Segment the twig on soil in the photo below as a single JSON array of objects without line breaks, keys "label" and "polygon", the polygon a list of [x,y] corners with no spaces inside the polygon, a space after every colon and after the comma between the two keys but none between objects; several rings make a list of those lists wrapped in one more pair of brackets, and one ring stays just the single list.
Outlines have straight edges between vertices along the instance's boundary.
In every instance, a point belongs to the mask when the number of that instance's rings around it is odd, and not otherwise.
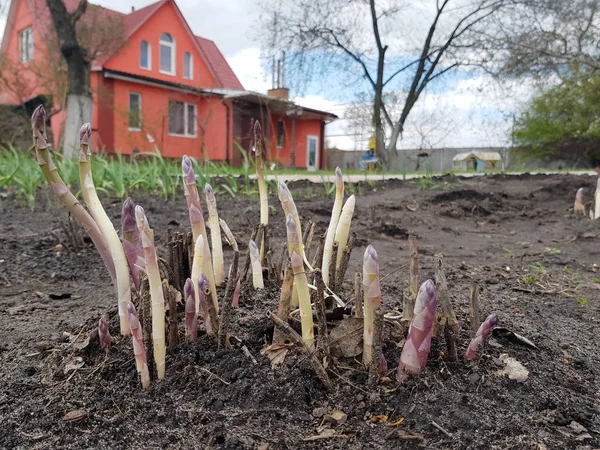
[{"label": "twig on soil", "polygon": [[[283,321],[287,322],[288,318],[293,288],[293,280],[294,278],[293,273],[289,259],[286,262],[284,278],[282,284],[279,305],[277,315]],[[273,338],[273,343],[284,343],[285,337],[278,327],[275,327]]]},{"label": "twig on soil", "polygon": [[[337,242],[334,242],[332,246],[331,263],[329,267],[329,284],[331,289],[335,291],[337,289],[336,274],[336,264],[338,251],[341,251]],[[327,268],[323,268],[323,270],[327,270]]]},{"label": "twig on soil", "polygon": [[325,285],[323,281],[322,274],[320,269],[315,269],[314,274],[314,282],[317,288],[315,295],[314,303],[317,315],[318,333],[319,338],[317,342],[317,347],[322,353],[326,361],[331,364],[332,360],[331,359],[329,337],[327,329],[326,309],[324,295]]},{"label": "twig on soil", "polygon": [[452,438],[452,434],[446,430],[434,421],[431,421],[431,425],[437,429],[449,438]]},{"label": "twig on soil", "polygon": [[[234,258],[230,270],[227,282],[224,300],[221,310],[220,326],[218,332],[218,348],[226,348],[230,345],[228,340],[229,326],[231,319],[233,306],[232,305],[235,290],[239,275],[238,276],[239,252],[238,245],[226,224],[222,220],[221,225],[225,233],[230,245],[233,247],[234,253]],[[268,243],[265,232],[265,249]]]},{"label": "twig on soil", "polygon": [[363,318],[363,310],[362,306],[363,300],[363,292],[362,275],[359,271],[355,275],[355,280],[354,284],[355,292],[355,317],[359,318]]},{"label": "twig on soil", "polygon": [[319,245],[317,249],[317,251],[313,260],[312,265],[313,269],[320,268],[322,268],[322,264],[323,254],[326,236],[327,233],[324,233],[320,236],[319,241]]},{"label": "twig on soil", "polygon": [[[230,385],[231,383],[226,381],[218,376],[207,369],[202,367],[196,366],[195,366],[197,369],[207,373],[212,377],[216,378],[217,379],[226,385]],[[210,381],[210,376],[209,379]]]},{"label": "twig on soil", "polygon": [[403,312],[403,320],[409,322],[413,320],[415,302],[419,288],[419,277],[418,254],[418,249],[416,241],[416,236],[412,235],[409,235],[408,242],[410,255],[409,274],[409,282],[408,293],[404,295]]},{"label": "twig on soil", "polygon": [[276,315],[270,312],[268,318],[275,323],[274,324],[282,330],[282,331],[289,339],[300,351],[304,355],[308,358],[314,371],[325,387],[325,388],[329,390],[333,388],[331,381],[325,369],[317,357],[315,353],[310,350],[304,343],[303,339],[297,332],[292,329],[288,323],[283,321]]},{"label": "twig on soil", "polygon": [[356,234],[353,232],[350,236],[349,240],[346,246],[343,250],[343,253],[340,265],[336,275],[337,279],[335,285],[338,289],[342,287],[350,258],[354,245]]},{"label": "twig on soil", "polygon": [[474,337],[481,323],[480,318],[479,312],[480,312],[478,295],[479,293],[479,287],[476,283],[472,283],[470,288],[469,303],[470,337]]},{"label": "twig on soil", "polygon": [[256,359],[254,357],[250,352],[248,348],[245,345],[241,347],[241,348],[244,354],[251,360],[254,365],[257,365],[258,363]]},{"label": "twig on soil", "polygon": [[381,362],[382,354],[384,320],[384,312],[382,308],[377,308],[374,313],[372,356],[372,360],[369,368],[368,385],[371,389],[376,385],[379,378],[379,367]]},{"label": "twig on soil", "polygon": [[458,360],[457,350],[456,346],[460,330],[460,326],[457,319],[449,299],[448,289],[446,277],[443,264],[443,255],[439,253],[436,257],[435,273],[437,298],[442,310],[441,319],[438,323],[443,327],[448,353],[454,362]]}]

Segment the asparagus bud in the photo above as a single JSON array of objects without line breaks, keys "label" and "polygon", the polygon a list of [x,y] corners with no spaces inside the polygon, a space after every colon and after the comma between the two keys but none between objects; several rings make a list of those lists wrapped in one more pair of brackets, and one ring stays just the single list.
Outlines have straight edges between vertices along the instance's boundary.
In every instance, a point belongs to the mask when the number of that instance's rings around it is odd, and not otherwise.
[{"label": "asparagus bud", "polygon": [[[339,220],[342,207],[344,188],[343,176],[340,168],[336,166],[336,193],[330,221],[327,231],[323,253],[322,269],[323,275],[323,280],[328,287],[330,283],[329,276],[329,267],[332,262],[333,246],[337,225]],[[344,253],[340,251],[339,254]]]},{"label": "asparagus bud", "polygon": [[294,275],[294,285],[297,289],[301,320],[302,336],[305,343],[309,348],[314,346],[314,331],[312,310],[310,296],[306,274],[304,270],[303,260],[301,254],[301,241],[293,215],[288,213],[286,222],[289,252],[291,260],[291,264]]},{"label": "asparagus bud", "polygon": [[99,320],[98,332],[99,336],[100,346],[108,352],[110,350],[112,342],[112,338],[109,332],[109,325],[108,320],[106,316],[102,316]]},{"label": "asparagus bud", "polygon": [[187,278],[184,286],[185,308],[185,316],[186,336],[190,341],[194,341],[197,339],[198,321],[195,306],[195,292],[193,280]]},{"label": "asparagus bud", "polygon": [[253,276],[253,284],[255,288],[260,289],[264,288],[263,276],[262,271],[262,265],[260,261],[260,253],[258,248],[256,244],[253,240],[249,240],[249,251],[250,255],[252,272]]},{"label": "asparagus bud", "polygon": [[364,253],[363,264],[363,287],[364,297],[363,301],[364,311],[363,352],[363,365],[368,366],[372,365],[373,339],[373,335],[375,315],[375,310],[381,306],[381,291],[379,277],[379,270],[378,257],[377,253],[373,247],[369,245]]},{"label": "asparagus bud", "polygon": [[82,126],[80,131],[81,143],[79,157],[79,167],[80,185],[85,202],[93,218],[97,224],[108,246],[116,272],[116,280],[121,334],[126,335],[130,333],[127,317],[126,307],[131,298],[130,275],[128,261],[123,246],[111,221],[104,209],[99,199],[93,182],[91,162],[91,151],[88,145],[91,134],[91,125],[87,123]]},{"label": "asparagus bud", "polygon": [[[184,186],[184,192],[188,206],[189,217],[192,229],[193,241],[197,242],[198,237],[201,235],[206,246],[205,250],[208,254],[208,258],[203,258],[203,266],[202,270],[209,279],[212,297],[216,303],[217,301],[215,278],[213,267],[210,255],[210,250],[208,246],[208,239],[199,195],[196,184],[196,179],[191,159],[186,154],[182,160],[182,167]],[[218,304],[215,309],[218,311]]]},{"label": "asparagus bud", "polygon": [[403,382],[408,373],[418,374],[426,364],[428,355],[430,350],[437,299],[435,285],[431,280],[427,280],[420,287],[417,297],[414,310],[414,317],[409,329],[408,335],[402,351],[396,377],[399,382]]},{"label": "asparagus bud", "polygon": [[88,234],[100,254],[113,282],[116,286],[116,279],[115,266],[106,240],[97,224],[90,214],[84,209],[68,188],[58,173],[57,169],[48,150],[46,131],[45,127],[46,113],[42,104],[34,112],[32,119],[32,125],[33,137],[36,153],[37,162],[46,180],[59,200],[78,221]]},{"label": "asparagus bud", "polygon": [[352,218],[355,207],[355,196],[351,195],[347,200],[343,206],[336,230],[334,241],[338,243],[338,251],[337,255],[336,268],[339,268],[344,254],[344,250],[348,242]]},{"label": "asparagus bud", "polygon": [[[194,251],[191,274],[191,278],[194,285],[198,285],[200,278],[202,274],[204,254],[204,238],[200,235],[195,242]],[[200,304],[199,301],[200,292],[196,290],[195,295],[195,305],[196,313],[199,313]]]},{"label": "asparagus bud", "polygon": [[221,233],[215,195],[211,185],[207,183],[205,187],[205,194],[209,216],[209,226],[211,231],[211,235],[213,266],[215,277],[215,282],[217,286],[222,284],[224,280],[224,262],[222,246]]},{"label": "asparagus bud", "polygon": [[475,336],[471,341],[468,347],[465,357],[468,361],[476,358],[478,354],[479,350],[481,350],[487,341],[492,332],[494,327],[498,324],[498,317],[494,314],[490,314],[486,319],[480,326]]},{"label": "asparagus bud", "polygon": [[287,216],[291,214],[295,222],[296,230],[298,237],[298,241],[301,242],[302,238],[301,226],[296,206],[290,191],[285,183],[280,180],[278,184],[279,188],[279,198],[287,220]]},{"label": "asparagus bud", "polygon": [[576,194],[576,196],[574,204],[574,213],[577,215],[581,215],[585,216],[586,215],[585,211],[585,207],[583,203],[583,194],[584,188],[579,188]]},{"label": "asparagus bud", "polygon": [[214,335],[214,329],[211,318],[209,310],[209,306],[206,297],[207,287],[209,287],[209,283],[208,280],[204,274],[201,274],[198,281],[198,289],[199,309],[202,316],[205,328],[208,335]]},{"label": "asparagus bud", "polygon": [[139,375],[142,386],[145,390],[150,384],[150,380],[145,348],[143,341],[143,333],[134,304],[129,302],[127,306],[128,319],[130,326],[137,371]]},{"label": "asparagus bud", "polygon": [[140,270],[145,265],[143,249],[141,244],[141,240],[135,217],[135,204],[132,199],[128,197],[123,204],[122,209],[121,219],[122,241],[129,268],[135,287],[139,289],[139,274]]},{"label": "asparagus bud", "polygon": [[141,236],[142,245],[144,250],[146,266],[146,272],[148,276],[151,300],[152,318],[152,333],[154,358],[156,365],[158,378],[163,379],[165,375],[165,357],[166,353],[165,342],[165,315],[164,298],[154,239],[154,231],[150,229],[148,221],[142,207],[137,205],[135,209],[136,220]]}]

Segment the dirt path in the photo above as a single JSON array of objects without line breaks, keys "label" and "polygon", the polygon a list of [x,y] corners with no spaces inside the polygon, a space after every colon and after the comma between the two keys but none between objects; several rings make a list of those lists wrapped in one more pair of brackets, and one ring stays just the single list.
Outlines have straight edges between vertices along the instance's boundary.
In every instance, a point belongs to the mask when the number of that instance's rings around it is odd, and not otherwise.
[{"label": "dirt path", "polygon": [[[435,253],[445,254],[451,298],[462,326],[461,353],[468,343],[467,314],[469,286],[476,281],[481,287],[482,315],[497,313],[503,326],[532,340],[538,348],[534,350],[498,333],[477,365],[447,360],[443,342],[435,341],[426,371],[398,387],[383,381],[375,392],[365,389],[366,375],[353,358],[341,358],[332,376],[334,391],[325,392],[305,359],[290,351],[282,368],[274,372],[260,350],[271,341],[272,327],[265,318],[266,311],[275,310],[279,292],[269,284],[261,293],[244,286],[234,325],[234,349],[220,351],[205,335],[194,344],[182,343],[167,360],[167,378],[144,392],[138,386],[129,338],[119,338],[114,319],[110,329],[116,342],[109,357],[92,345],[78,352],[64,333],[85,336],[104,312],[115,313],[116,297],[100,258],[87,243],[77,251],[63,229],[68,215],[44,192],[39,196],[35,213],[20,208],[12,196],[3,199],[0,228],[0,448],[44,449],[121,448],[327,449],[414,448],[443,449],[591,449],[600,447],[600,364],[597,357],[600,323],[600,272],[594,272],[594,263],[600,265],[599,224],[571,214],[576,189],[583,186],[590,201],[596,179],[582,175],[437,178],[427,182],[390,180],[383,183],[360,183],[347,189],[358,197],[353,229],[358,236],[342,295],[351,298],[353,274],[359,269],[365,247],[371,243],[380,255],[384,306],[389,310],[401,311],[401,293],[407,281],[408,233],[419,237],[422,281],[432,276]],[[167,228],[187,230],[188,222],[183,194],[174,202],[151,197],[135,199],[144,207],[162,253]],[[332,203],[318,186],[298,181],[291,184],[303,222],[315,221],[318,235],[327,228]],[[258,201],[252,198],[220,199],[218,208],[246,252],[251,224],[258,220]],[[523,384],[497,375],[503,352],[523,363],[530,374]],[[272,248],[279,250],[284,243],[283,215],[275,198],[271,199]],[[391,371],[398,364],[400,338],[390,339],[383,349]],[[120,201],[108,201],[107,211],[116,224],[120,221]],[[388,423],[405,418],[397,428],[369,421],[375,415],[388,415]],[[72,423],[62,419],[66,412],[84,410],[86,417]],[[327,420],[327,415],[337,409],[348,415],[344,423]],[[75,372],[63,370],[78,357],[85,364]],[[432,419],[449,434],[431,426]],[[257,364],[241,349],[245,345]],[[226,263],[232,259],[227,248]]]}]

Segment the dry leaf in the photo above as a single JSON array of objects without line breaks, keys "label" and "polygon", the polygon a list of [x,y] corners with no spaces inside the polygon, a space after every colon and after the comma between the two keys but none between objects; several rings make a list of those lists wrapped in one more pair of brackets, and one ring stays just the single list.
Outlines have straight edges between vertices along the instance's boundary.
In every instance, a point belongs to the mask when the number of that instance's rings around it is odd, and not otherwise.
[{"label": "dry leaf", "polygon": [[331,348],[334,353],[340,354],[344,357],[355,357],[362,353],[363,326],[364,320],[360,318],[351,317],[341,321],[330,333],[330,338]]},{"label": "dry leaf", "polygon": [[404,344],[405,344],[406,340],[404,337],[401,341],[396,344],[396,347],[399,348],[403,348]]},{"label": "dry leaf", "polygon": [[80,351],[84,349],[89,345],[90,341],[90,336],[88,335],[84,341],[72,344],[75,349]]},{"label": "dry leaf", "polygon": [[62,420],[68,422],[74,422],[82,420],[88,417],[89,413],[87,411],[83,410],[75,410],[67,412],[64,416]]},{"label": "dry leaf", "polygon": [[330,418],[334,421],[340,424],[346,422],[348,415],[343,412],[339,410],[337,410],[327,416]]},{"label": "dry leaf", "polygon": [[290,348],[294,346],[293,344],[273,344],[261,350],[261,355],[266,356],[270,359],[272,369],[276,369],[280,365],[282,364]]},{"label": "dry leaf", "polygon": [[354,435],[336,434],[335,430],[328,428],[322,431],[322,433],[318,435],[314,435],[306,438],[303,438],[303,441],[312,441],[324,439],[335,438],[349,438],[354,437]]},{"label": "dry leaf", "polygon": [[376,416],[372,416],[370,420],[370,423],[383,423],[387,421],[388,420],[388,416],[386,415],[374,415]]},{"label": "dry leaf", "polygon": [[396,421],[392,423],[387,424],[388,427],[395,427],[403,423],[405,419],[402,417]]},{"label": "dry leaf", "polygon": [[389,377],[385,376],[386,377],[381,377],[379,381],[382,382],[392,382],[392,381]]},{"label": "dry leaf", "polygon": [[64,369],[64,373],[66,374],[70,372],[70,371],[77,370],[82,367],[83,367],[85,363],[84,364],[83,358],[79,357],[71,357],[66,360],[66,363]]},{"label": "dry leaf", "polygon": [[497,372],[496,371],[496,375],[502,376],[507,375],[509,379],[515,380],[518,382],[523,382],[527,380],[529,372],[520,362],[513,358],[508,356],[508,354],[501,354],[499,359],[505,364],[505,368]]}]

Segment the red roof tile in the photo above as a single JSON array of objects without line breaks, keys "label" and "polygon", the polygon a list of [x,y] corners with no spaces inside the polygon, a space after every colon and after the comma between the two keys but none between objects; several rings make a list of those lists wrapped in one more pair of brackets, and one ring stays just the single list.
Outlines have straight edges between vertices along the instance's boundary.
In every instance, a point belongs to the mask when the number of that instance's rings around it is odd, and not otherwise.
[{"label": "red roof tile", "polygon": [[222,54],[214,42],[214,41],[197,36],[195,37],[206,61],[212,68],[213,72],[218,79],[217,81],[221,84],[221,87],[229,89],[244,89],[242,85]]},{"label": "red roof tile", "polygon": [[[217,87],[232,89],[244,89],[239,80],[214,42],[205,38],[194,36],[199,49],[203,57],[216,79]],[[160,0],[154,3],[125,15],[119,12],[93,4],[88,4],[88,11],[97,8],[104,11],[109,19],[123,17],[125,28],[129,36],[133,35],[158,9],[170,0]],[[37,30],[42,34],[52,27],[51,16],[45,0],[25,0],[28,8],[33,17]],[[5,48],[8,32],[9,24],[16,9],[12,3],[2,44],[2,49]],[[93,67],[100,67],[104,65],[111,55],[98,55],[92,63]],[[68,11],[74,11],[77,7],[80,0],[63,0]],[[84,15],[82,20],[86,20]]]}]

